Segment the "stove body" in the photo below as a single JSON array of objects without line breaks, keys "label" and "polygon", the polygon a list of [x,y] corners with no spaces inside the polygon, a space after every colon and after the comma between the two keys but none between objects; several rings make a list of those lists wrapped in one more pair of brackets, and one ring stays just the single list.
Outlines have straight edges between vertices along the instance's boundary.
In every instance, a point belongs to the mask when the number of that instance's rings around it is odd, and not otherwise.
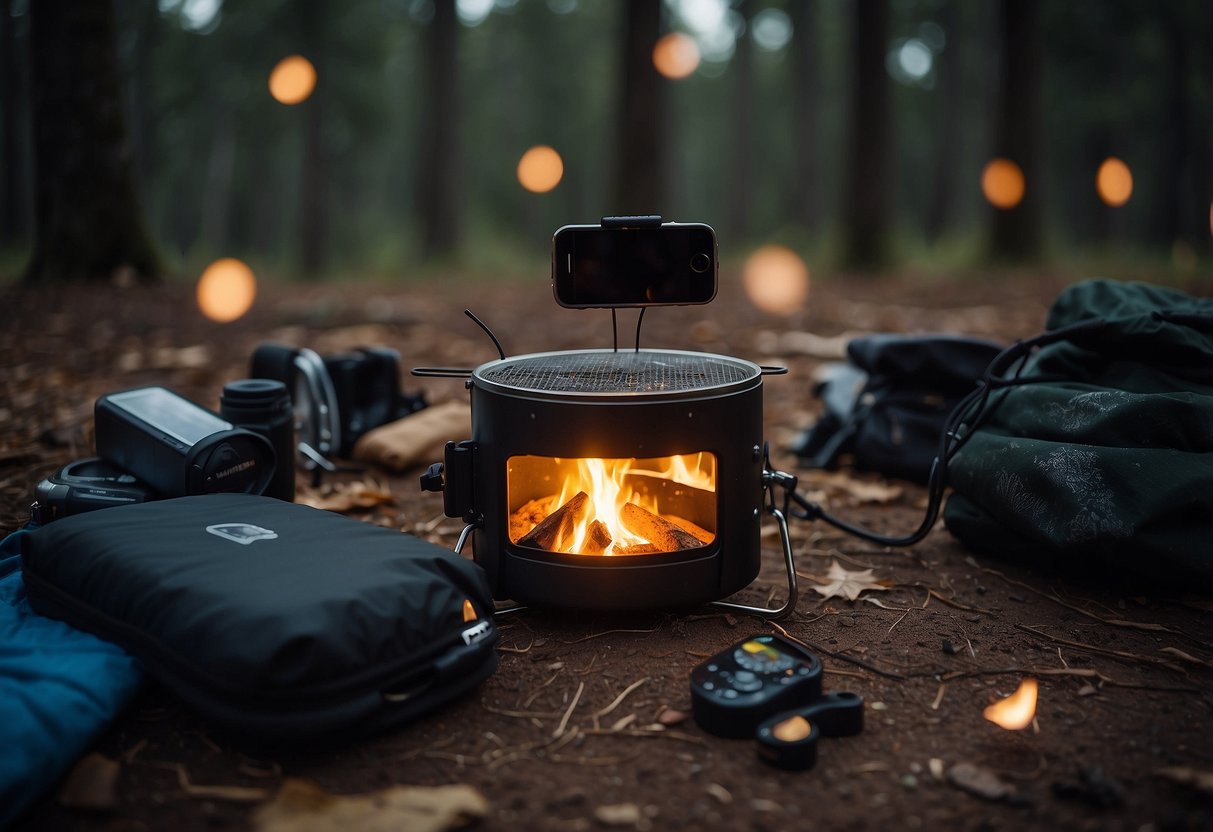
[{"label": "stove body", "polygon": [[[760,523],[763,510],[762,367],[732,357],[668,350],[594,350],[530,354],[488,362],[471,373],[472,440],[447,445],[444,478],[446,514],[465,518],[473,532],[474,560],[487,571],[495,597],[533,605],[588,610],[680,608],[724,598],[750,584],[759,573]],[[621,477],[626,486],[668,514],[692,522],[701,544],[679,550],[629,554],[581,554],[543,549],[521,541],[510,520],[533,500],[546,499],[584,461],[627,463],[631,471]],[[698,480],[655,469],[684,467],[687,460],[699,464]]]}]

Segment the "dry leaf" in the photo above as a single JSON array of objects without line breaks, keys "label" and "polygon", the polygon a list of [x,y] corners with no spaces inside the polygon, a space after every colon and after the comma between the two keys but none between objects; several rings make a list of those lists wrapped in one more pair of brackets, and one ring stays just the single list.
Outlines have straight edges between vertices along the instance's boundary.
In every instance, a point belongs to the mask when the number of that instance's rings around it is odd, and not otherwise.
[{"label": "dry leaf", "polygon": [[393,832],[404,830],[411,832],[435,832],[461,828],[485,817],[490,806],[476,788],[463,784],[433,787],[397,786],[371,793],[347,796],[330,794],[309,781],[292,778],[286,780],[274,801],[260,807],[254,812],[252,828],[257,832]]},{"label": "dry leaf", "polygon": [[342,513],[357,509],[369,509],[380,505],[393,503],[394,499],[388,486],[374,481],[358,481],[347,483],[339,483],[326,486],[322,489],[303,488],[296,496],[296,501],[314,508]]},{"label": "dry leaf", "polygon": [[93,751],[80,759],[74,766],[60,788],[57,797],[59,804],[69,808],[99,811],[112,810],[118,808],[117,784],[121,770],[119,763]]},{"label": "dry leaf", "polygon": [[824,586],[813,586],[814,590],[826,598],[841,597],[855,601],[864,590],[885,590],[889,588],[872,579],[873,569],[853,571],[845,569],[836,561],[832,561]]},{"label": "dry leaf", "polygon": [[818,488],[842,492],[858,503],[889,503],[901,497],[903,493],[902,487],[882,481],[874,482],[857,479],[842,472],[835,473],[809,472],[807,476],[811,485]]}]

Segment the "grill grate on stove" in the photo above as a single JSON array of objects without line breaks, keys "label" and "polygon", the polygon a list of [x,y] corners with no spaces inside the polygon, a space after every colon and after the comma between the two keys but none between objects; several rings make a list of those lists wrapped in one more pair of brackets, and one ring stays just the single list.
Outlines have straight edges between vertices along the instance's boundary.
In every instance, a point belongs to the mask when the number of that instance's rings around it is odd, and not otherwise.
[{"label": "grill grate on stove", "polygon": [[504,386],[539,391],[579,393],[637,393],[693,391],[741,382],[759,375],[754,367],[720,357],[690,354],[653,352],[571,352],[510,359],[480,372],[484,379]]}]

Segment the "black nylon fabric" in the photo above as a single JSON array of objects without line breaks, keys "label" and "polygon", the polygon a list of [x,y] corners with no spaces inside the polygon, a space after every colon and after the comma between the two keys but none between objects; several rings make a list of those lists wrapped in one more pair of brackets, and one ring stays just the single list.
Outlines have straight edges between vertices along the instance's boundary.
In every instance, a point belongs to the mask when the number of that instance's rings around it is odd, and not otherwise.
[{"label": "black nylon fabric", "polygon": [[835,469],[843,455],[850,454],[854,468],[923,483],[927,482],[939,444],[939,434],[950,411],[973,387],[1002,346],[983,339],[946,335],[906,335],[881,333],[852,339],[847,346],[848,364],[834,366],[816,392],[823,401],[823,415],[792,449],[806,466]]},{"label": "black nylon fabric", "polygon": [[[357,736],[407,721],[487,676],[496,666],[491,592],[482,568],[454,553],[414,537],[294,503],[245,494],[213,494],[120,507],[63,518],[28,535],[23,542],[23,567],[34,609],[120,644],[143,661],[149,673],[207,714],[232,727],[269,737],[311,737],[348,732]],[[428,679],[426,696],[395,706],[385,706],[382,691]],[[471,644],[465,638],[464,602],[469,600],[485,629]]]},{"label": "black nylon fabric", "polygon": [[1196,590],[1213,588],[1213,301],[1146,284],[1094,280],[1072,286],[1058,297],[1047,318],[1050,331],[1101,317],[1106,323],[1075,338],[1044,346],[1024,364],[1022,375],[1029,382],[994,394],[998,407],[972,434],[948,467],[949,484],[955,489],[944,512],[947,527],[972,549],[1117,578]]}]

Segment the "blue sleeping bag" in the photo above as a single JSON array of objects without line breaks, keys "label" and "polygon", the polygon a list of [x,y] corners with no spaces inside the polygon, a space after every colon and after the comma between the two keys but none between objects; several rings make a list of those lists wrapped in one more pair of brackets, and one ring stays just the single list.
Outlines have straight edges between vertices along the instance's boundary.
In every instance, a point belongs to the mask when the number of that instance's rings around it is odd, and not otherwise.
[{"label": "blue sleeping bag", "polygon": [[141,665],[121,648],[61,622],[37,615],[28,604],[20,568],[20,537],[30,532],[19,530],[0,541],[0,830],[12,822],[20,813],[52,786],[110,725],[133,696],[142,678]]}]

